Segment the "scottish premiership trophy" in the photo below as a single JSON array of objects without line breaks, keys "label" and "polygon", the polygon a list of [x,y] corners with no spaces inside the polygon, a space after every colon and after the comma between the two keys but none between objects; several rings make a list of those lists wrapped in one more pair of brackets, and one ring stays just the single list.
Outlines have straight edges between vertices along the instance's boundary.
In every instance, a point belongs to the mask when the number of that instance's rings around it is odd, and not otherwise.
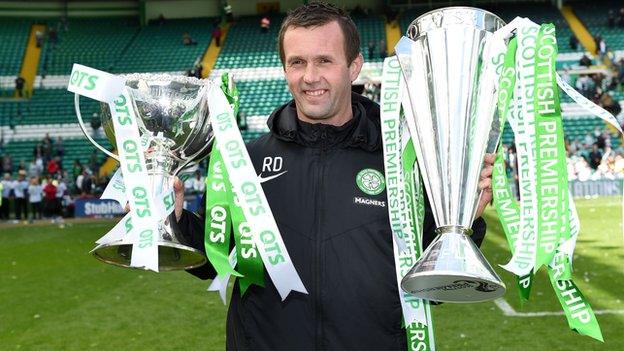
[{"label": "scottish premiership trophy", "polygon": [[[131,105],[136,115],[144,153],[148,177],[145,181],[155,198],[172,192],[174,178],[183,169],[198,163],[209,155],[214,138],[207,98],[207,92],[213,83],[207,80],[162,74],[130,74],[125,77],[126,87],[131,97]],[[189,246],[190,239],[172,224],[174,213],[158,220],[158,259],[159,271],[187,269],[203,265],[206,261],[205,254]],[[92,252],[99,259],[107,263],[130,268],[133,244],[127,235],[122,238],[101,242]],[[112,145],[115,145],[115,133],[108,104],[102,103],[102,123],[105,133]],[[88,139],[99,149],[114,159],[119,160],[117,156],[99,145],[86,131],[80,111],[79,95],[75,94],[75,105],[79,124]]]},{"label": "scottish premiership trophy", "polygon": [[418,163],[437,226],[435,239],[400,284],[404,290],[422,299],[447,302],[478,302],[494,299],[504,294],[506,287],[469,236],[479,198],[478,185],[488,142],[495,119],[497,94],[493,86],[482,73],[485,64],[483,54],[487,39],[505,24],[499,17],[479,9],[463,7],[451,7],[432,11],[421,16],[412,22],[405,37],[400,40],[395,49],[403,74],[412,114],[407,117]]}]

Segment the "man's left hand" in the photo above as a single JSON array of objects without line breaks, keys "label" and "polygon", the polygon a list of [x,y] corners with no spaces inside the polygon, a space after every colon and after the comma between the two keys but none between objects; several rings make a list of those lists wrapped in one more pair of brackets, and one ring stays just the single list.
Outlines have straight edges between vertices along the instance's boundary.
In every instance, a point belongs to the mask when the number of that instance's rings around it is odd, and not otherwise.
[{"label": "man's left hand", "polygon": [[479,201],[475,217],[476,219],[482,215],[487,204],[491,202],[492,198],[492,172],[494,163],[496,158],[496,154],[486,154],[484,161],[484,166],[480,174],[480,180],[478,185],[478,189],[483,192]]}]

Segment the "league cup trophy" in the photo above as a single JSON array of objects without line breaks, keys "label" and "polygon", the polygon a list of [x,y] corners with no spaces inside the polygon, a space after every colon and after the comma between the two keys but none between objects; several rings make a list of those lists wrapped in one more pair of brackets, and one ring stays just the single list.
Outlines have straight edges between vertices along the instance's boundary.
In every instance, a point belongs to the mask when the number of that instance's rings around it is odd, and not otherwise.
[{"label": "league cup trophy", "polygon": [[498,298],[504,294],[506,287],[469,236],[479,197],[478,184],[488,142],[495,118],[497,96],[494,87],[482,73],[485,64],[483,54],[487,39],[505,24],[500,18],[489,12],[474,8],[462,7],[451,7],[432,11],[421,16],[412,22],[405,37],[400,40],[395,49],[405,79],[411,112],[407,117],[418,163],[437,226],[436,237],[414,266],[403,279],[401,285],[404,290],[422,299],[445,302],[478,302]]},{"label": "league cup trophy", "polygon": [[[131,74],[126,76],[126,86],[131,97],[131,105],[135,112],[144,152],[148,177],[145,181],[155,198],[172,192],[173,178],[185,168],[198,163],[209,155],[214,138],[207,98],[207,93],[213,83],[207,80],[162,74]],[[205,254],[189,246],[190,239],[172,224],[174,213],[158,220],[158,259],[159,271],[187,269],[203,265],[206,261]],[[120,239],[100,243],[92,252],[95,257],[107,263],[130,268],[133,245],[127,235]],[[102,126],[111,144],[115,146],[115,134],[109,106],[102,102]],[[75,94],[75,105],[79,123],[85,135],[97,148],[119,161],[118,157],[99,145],[86,131],[80,111],[79,95]]]}]

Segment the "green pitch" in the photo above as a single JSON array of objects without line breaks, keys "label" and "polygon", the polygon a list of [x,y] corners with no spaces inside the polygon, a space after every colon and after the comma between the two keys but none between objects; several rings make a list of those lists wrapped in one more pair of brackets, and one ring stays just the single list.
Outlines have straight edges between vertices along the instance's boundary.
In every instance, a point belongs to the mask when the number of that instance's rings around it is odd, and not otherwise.
[{"label": "green pitch", "polygon": [[[114,225],[114,221],[87,220],[68,223],[64,229],[52,224],[16,225],[0,225],[0,350],[224,350],[226,309],[216,293],[206,293],[208,282],[199,280],[186,273],[165,273],[159,274],[119,268],[100,263],[88,254],[95,241]],[[581,222],[581,232],[576,251],[574,279],[596,311],[605,339],[604,344],[570,331],[546,276],[543,271],[538,274],[530,302],[524,306],[520,306],[512,275],[498,269],[508,288],[504,304],[492,302],[468,305],[446,304],[432,308],[436,324],[437,350],[624,350],[624,302],[624,255],[619,198],[604,198],[593,200],[576,200]],[[488,233],[483,249],[490,262],[494,265],[506,263],[510,256],[500,226],[490,208],[486,214]]]}]

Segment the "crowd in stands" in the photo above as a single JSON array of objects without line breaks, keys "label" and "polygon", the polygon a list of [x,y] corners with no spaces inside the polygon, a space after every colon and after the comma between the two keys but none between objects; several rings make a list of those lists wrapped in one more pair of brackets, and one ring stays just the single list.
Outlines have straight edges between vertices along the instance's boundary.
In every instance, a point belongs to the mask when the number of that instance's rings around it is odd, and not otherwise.
[{"label": "crowd in stands", "polygon": [[2,201],[0,205],[0,219],[5,220],[25,221],[45,218],[56,220],[60,218],[72,215],[73,199],[77,197],[91,197],[100,195],[108,181],[108,177],[98,177],[99,163],[95,149],[91,155],[88,164],[84,165],[78,159],[74,160],[71,169],[63,169],[64,150],[62,138],[58,137],[54,141],[47,133],[44,138],[34,147],[32,160],[27,164],[22,158],[16,166],[10,154],[3,153],[0,165],[0,170],[3,175],[0,185],[2,196]]},{"label": "crowd in stands", "polygon": [[[621,136],[616,133],[607,129],[602,129],[597,126],[593,132],[588,132],[583,138],[565,139],[566,155],[568,178],[569,181],[578,181],[599,180],[606,179],[610,180],[619,179],[624,179],[624,146],[612,147],[612,140]],[[509,177],[516,182],[516,189],[518,180],[518,162],[515,145],[503,145],[506,169]]]}]

